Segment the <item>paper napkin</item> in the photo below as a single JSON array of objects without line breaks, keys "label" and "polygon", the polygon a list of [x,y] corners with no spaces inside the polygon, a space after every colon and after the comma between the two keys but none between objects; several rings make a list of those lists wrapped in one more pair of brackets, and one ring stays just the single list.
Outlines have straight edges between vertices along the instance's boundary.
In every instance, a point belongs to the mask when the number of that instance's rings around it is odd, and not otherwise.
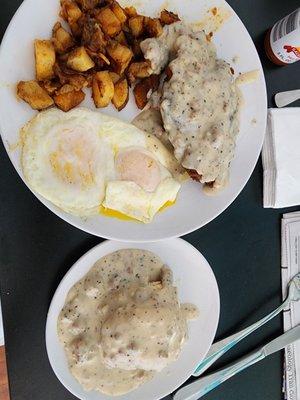
[{"label": "paper napkin", "polygon": [[264,207],[269,208],[279,208],[300,205],[300,108],[285,108],[283,109],[269,109],[266,135],[263,147],[262,155],[264,174]]}]

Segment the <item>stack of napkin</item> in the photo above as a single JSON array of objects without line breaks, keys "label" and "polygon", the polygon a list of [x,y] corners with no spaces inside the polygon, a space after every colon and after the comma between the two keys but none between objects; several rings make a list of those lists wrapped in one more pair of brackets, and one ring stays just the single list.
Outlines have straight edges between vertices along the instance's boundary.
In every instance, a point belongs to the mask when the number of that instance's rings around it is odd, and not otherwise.
[{"label": "stack of napkin", "polygon": [[[282,289],[283,298],[285,299],[287,294],[287,287],[289,282],[296,274],[300,272],[300,212],[293,212],[295,213],[284,214],[282,221],[282,259],[281,263]],[[284,379],[283,391],[286,399],[289,400],[300,400],[300,341],[298,341],[293,344],[289,345],[285,348],[285,356]],[[289,308],[284,311],[283,319],[285,332],[300,324],[300,301],[297,302],[292,302]]]},{"label": "stack of napkin", "polygon": [[264,173],[264,207],[269,208],[279,208],[300,205],[300,108],[286,108],[282,109],[269,109],[268,114],[267,130],[264,144],[262,154]]}]

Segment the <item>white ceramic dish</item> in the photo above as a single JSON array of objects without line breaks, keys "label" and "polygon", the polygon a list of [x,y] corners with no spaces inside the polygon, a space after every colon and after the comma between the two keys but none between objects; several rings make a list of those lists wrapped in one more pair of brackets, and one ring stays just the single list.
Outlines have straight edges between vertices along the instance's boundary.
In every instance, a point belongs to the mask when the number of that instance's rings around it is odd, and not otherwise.
[{"label": "white ceramic dish", "polygon": [[49,309],[46,327],[46,343],[49,360],[56,375],[63,385],[73,394],[83,400],[112,400],[113,397],[96,392],[85,392],[69,372],[65,355],[57,335],[57,318],[70,288],[83,277],[98,259],[116,250],[127,248],[138,248],[152,251],[160,257],[173,271],[174,283],[178,288],[180,302],[188,302],[196,304],[201,314],[197,320],[189,322],[189,338],[183,349],[179,359],[154,377],[154,379],[135,390],[125,395],[116,397],[120,400],[157,400],[171,393],[189,378],[198,364],[205,356],[214,338],[219,318],[219,296],[218,287],[213,273],[207,261],[193,246],[181,239],[169,239],[169,240],[152,243],[139,244],[110,241],[106,241],[95,247],[77,261],[62,280],[53,298]]},{"label": "white ceramic dish", "polygon": [[[262,146],[265,130],[267,105],[265,83],[261,64],[254,45],[244,25],[226,2],[222,0],[169,0],[166,5],[165,0],[148,0],[142,1],[124,0],[120,3],[136,5],[139,11],[149,15],[157,15],[161,7],[168,7],[171,11],[178,12],[181,18],[188,22],[197,22],[203,18],[211,7],[216,6],[226,9],[231,13],[231,17],[213,37],[218,50],[218,55],[232,63],[233,58],[237,60],[233,67],[238,72],[246,72],[252,70],[260,70],[260,78],[255,82],[242,87],[245,103],[242,113],[240,134],[238,139],[235,159],[232,164],[230,186],[217,197],[204,196],[198,183],[190,182],[182,187],[176,204],[158,215],[152,223],[147,225],[133,222],[127,222],[99,215],[92,218],[83,219],[67,214],[40,196],[35,194],[47,207],[64,220],[77,227],[98,236],[123,241],[153,241],[182,235],[195,230],[212,220],[230,205],[248,181],[256,163]],[[58,19],[59,0],[25,0],[12,20],[3,39],[0,54],[0,128],[4,144],[14,166],[19,174],[23,178],[20,162],[20,149],[14,147],[19,137],[19,130],[35,113],[29,106],[15,97],[15,84],[20,80],[33,79],[34,73],[33,39],[38,38],[50,38],[52,26]],[[102,112],[130,121],[138,114],[132,95],[128,106],[119,113],[111,107],[102,110]],[[95,109],[89,94],[83,105]]]}]

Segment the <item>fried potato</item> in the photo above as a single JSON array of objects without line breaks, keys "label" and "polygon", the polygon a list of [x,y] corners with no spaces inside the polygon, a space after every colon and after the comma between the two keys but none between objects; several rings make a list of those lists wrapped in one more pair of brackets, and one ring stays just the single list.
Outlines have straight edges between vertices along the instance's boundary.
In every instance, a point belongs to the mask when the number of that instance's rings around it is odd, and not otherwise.
[{"label": "fried potato", "polygon": [[76,0],[77,2],[80,6],[83,11],[87,11],[92,10],[100,3],[101,3],[101,0]]},{"label": "fried potato", "polygon": [[115,36],[117,34],[121,31],[122,27],[122,25],[120,21],[113,12],[110,8],[103,8],[98,11],[95,17],[100,22],[102,30],[104,31],[104,33],[111,37]]},{"label": "fried potato", "polygon": [[125,35],[123,31],[121,31],[121,32],[113,38],[119,43],[123,45],[128,47],[128,43]]},{"label": "fried potato", "polygon": [[109,72],[109,74],[111,78],[113,83],[116,84],[120,79],[120,77],[117,73],[113,72]]},{"label": "fried potato", "polygon": [[162,34],[163,30],[160,20],[157,18],[147,18],[145,23],[146,27],[145,28],[150,37],[158,37]]},{"label": "fried potato", "polygon": [[138,83],[137,84],[134,89],[134,93],[136,104],[139,109],[143,109],[146,105],[148,102],[149,98],[153,91],[157,90],[157,89],[159,85],[159,75],[152,75],[146,78],[145,78]]},{"label": "fried potato", "polygon": [[38,110],[42,110],[47,108],[53,105],[54,103],[53,99],[49,95],[46,90],[41,87],[36,81],[20,81],[17,86],[17,93],[18,97],[28,103],[33,109]]},{"label": "fried potato", "polygon": [[151,67],[151,63],[148,61],[143,61],[139,62],[135,62],[131,63],[128,69],[128,77],[130,82],[133,83],[138,78],[145,78],[151,75],[152,71]]},{"label": "fried potato", "polygon": [[68,57],[67,64],[68,67],[76,71],[83,72],[87,71],[95,66],[94,62],[88,54],[86,50],[83,46],[77,48],[70,53]]},{"label": "fried potato", "polygon": [[34,44],[35,52],[35,56],[36,76],[38,81],[48,80],[54,77],[54,73],[53,69],[56,59],[54,47],[51,40],[35,40]]},{"label": "fried potato", "polygon": [[58,78],[61,84],[62,85],[69,84],[75,87],[76,90],[79,90],[87,86],[88,86],[88,77],[72,71],[72,73],[66,73],[66,72],[62,70],[61,66],[56,63],[54,67],[55,74]]},{"label": "fried potato", "polygon": [[143,59],[143,53],[141,49],[140,44],[142,40],[140,39],[135,39],[131,45],[132,50],[134,55],[134,59],[136,60]]},{"label": "fried potato", "polygon": [[95,74],[93,78],[92,87],[92,95],[96,108],[102,108],[108,106],[113,98],[114,94],[114,85],[110,75],[108,71],[100,71]]},{"label": "fried potato", "polygon": [[59,22],[58,22],[53,26],[52,41],[53,45],[56,52],[61,54],[64,53],[74,46],[75,42],[71,34],[65,30]]},{"label": "fried potato", "polygon": [[136,38],[142,35],[144,31],[144,16],[137,15],[130,18],[128,22],[128,25],[133,36]]},{"label": "fried potato", "polygon": [[85,20],[83,26],[81,41],[81,44],[92,51],[96,52],[97,51],[104,51],[105,48],[107,44],[107,41],[103,32],[97,20],[88,16]]},{"label": "fried potato", "polygon": [[115,15],[119,20],[122,23],[120,24],[124,24],[126,22],[127,18],[127,16],[125,12],[121,6],[115,1],[110,5],[110,8]]},{"label": "fried potato", "polygon": [[129,18],[132,17],[136,16],[137,15],[137,11],[135,7],[131,6],[127,7],[125,7],[124,10],[127,15]]},{"label": "fried potato", "polygon": [[48,80],[41,83],[43,88],[47,91],[47,92],[51,97],[59,88],[60,90],[61,85],[60,81],[56,79],[52,80]]},{"label": "fried potato", "polygon": [[56,94],[54,97],[54,101],[57,107],[66,112],[77,106],[84,100],[85,96],[84,92],[81,90],[78,91],[74,89],[74,87],[70,85],[65,85],[60,89],[60,93]]},{"label": "fried potato", "polygon": [[82,16],[82,12],[74,0],[61,0],[61,10],[60,14],[63,19],[71,26],[78,21],[81,16]]},{"label": "fried potato", "polygon": [[107,48],[107,52],[109,56],[113,62],[114,66],[114,72],[119,73],[117,74],[122,75],[129,64],[133,56],[131,49],[116,42],[111,42]]},{"label": "fried potato", "polygon": [[129,98],[129,87],[126,78],[122,78],[121,80],[117,81],[114,86],[114,95],[112,99],[112,102],[118,111],[120,111],[127,105]]},{"label": "fried potato", "polygon": [[174,23],[180,20],[177,14],[170,12],[165,9],[163,11],[162,9],[160,16],[160,20],[163,26],[164,25],[169,25]]}]

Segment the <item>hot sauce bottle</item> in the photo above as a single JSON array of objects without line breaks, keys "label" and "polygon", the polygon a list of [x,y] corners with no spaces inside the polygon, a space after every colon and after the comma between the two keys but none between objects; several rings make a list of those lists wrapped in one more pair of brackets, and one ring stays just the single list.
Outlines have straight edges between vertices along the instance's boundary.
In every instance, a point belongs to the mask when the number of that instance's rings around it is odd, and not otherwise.
[{"label": "hot sauce bottle", "polygon": [[267,33],[265,39],[265,50],[268,57],[275,64],[283,66],[291,64],[300,60],[300,7],[292,13],[276,23]]}]

